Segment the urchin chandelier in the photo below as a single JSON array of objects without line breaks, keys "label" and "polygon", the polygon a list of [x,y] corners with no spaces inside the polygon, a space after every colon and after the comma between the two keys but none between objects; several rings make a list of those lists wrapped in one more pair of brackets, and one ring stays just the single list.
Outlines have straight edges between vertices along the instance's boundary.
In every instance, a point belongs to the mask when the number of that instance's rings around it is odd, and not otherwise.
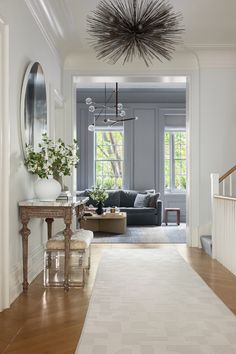
[{"label": "urchin chandelier", "polygon": [[164,0],[101,0],[94,11],[87,17],[88,33],[90,36],[90,43],[94,48],[97,54],[97,59],[102,59],[110,63],[115,64],[119,59],[123,58],[123,64],[132,60],[137,56],[143,60],[148,67],[155,58],[162,62],[163,58],[170,60],[171,56],[175,49],[175,45],[181,42],[181,33],[185,30],[181,25],[182,17],[180,13],[175,13],[171,4]]}]

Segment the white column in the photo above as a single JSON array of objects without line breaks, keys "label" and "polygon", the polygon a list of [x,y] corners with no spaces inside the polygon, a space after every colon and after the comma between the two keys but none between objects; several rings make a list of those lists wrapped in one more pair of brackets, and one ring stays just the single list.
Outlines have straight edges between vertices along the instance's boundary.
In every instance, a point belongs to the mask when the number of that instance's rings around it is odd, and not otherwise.
[{"label": "white column", "polygon": [[10,129],[9,106],[9,43],[8,39],[9,37],[8,26],[4,25],[3,21],[0,18],[0,78],[1,76],[0,85],[0,168],[1,172],[0,177],[0,248],[0,311],[10,306],[10,298],[9,294],[10,290],[10,286],[9,256],[9,192],[10,170]]}]

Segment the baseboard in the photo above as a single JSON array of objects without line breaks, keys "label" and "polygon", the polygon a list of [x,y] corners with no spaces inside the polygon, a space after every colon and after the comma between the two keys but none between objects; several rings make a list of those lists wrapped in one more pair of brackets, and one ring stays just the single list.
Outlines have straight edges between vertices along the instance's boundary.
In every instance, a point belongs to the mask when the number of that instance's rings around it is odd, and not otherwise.
[{"label": "baseboard", "polygon": [[[28,280],[29,284],[33,281],[38,274],[43,270],[43,253],[44,249],[43,245],[40,245],[34,249],[29,255],[28,260],[28,270],[29,268],[28,276]],[[22,292],[22,285],[23,277],[22,262],[19,262],[12,267],[10,271],[10,303],[12,303]]]}]

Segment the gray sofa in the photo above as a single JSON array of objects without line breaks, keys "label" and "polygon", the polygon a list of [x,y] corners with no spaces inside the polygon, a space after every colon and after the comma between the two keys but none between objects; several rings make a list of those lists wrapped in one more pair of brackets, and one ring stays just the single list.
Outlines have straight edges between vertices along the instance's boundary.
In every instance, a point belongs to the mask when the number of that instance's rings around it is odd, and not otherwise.
[{"label": "gray sofa", "polygon": [[[109,196],[107,200],[105,201],[104,206],[107,207],[116,206],[123,212],[127,212],[127,225],[155,225],[160,226],[162,222],[162,202],[159,198],[156,202],[154,207],[144,207],[138,208],[134,207],[135,200],[138,193],[148,193],[148,191],[142,192],[131,190],[107,190]],[[85,190],[83,191],[77,191],[77,196],[88,196],[89,190]],[[86,205],[91,205],[96,206],[96,201],[90,198]]]}]

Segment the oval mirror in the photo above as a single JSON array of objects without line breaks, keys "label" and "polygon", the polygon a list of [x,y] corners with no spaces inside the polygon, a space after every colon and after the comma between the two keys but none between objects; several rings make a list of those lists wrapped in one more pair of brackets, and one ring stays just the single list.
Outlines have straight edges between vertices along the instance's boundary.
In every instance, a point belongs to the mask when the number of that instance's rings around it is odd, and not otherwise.
[{"label": "oval mirror", "polygon": [[23,146],[25,149],[25,144],[29,144],[36,148],[41,141],[42,135],[43,133],[47,132],[47,99],[46,84],[42,66],[37,62],[30,64],[26,71],[25,75],[22,89],[21,104],[21,129]]}]

